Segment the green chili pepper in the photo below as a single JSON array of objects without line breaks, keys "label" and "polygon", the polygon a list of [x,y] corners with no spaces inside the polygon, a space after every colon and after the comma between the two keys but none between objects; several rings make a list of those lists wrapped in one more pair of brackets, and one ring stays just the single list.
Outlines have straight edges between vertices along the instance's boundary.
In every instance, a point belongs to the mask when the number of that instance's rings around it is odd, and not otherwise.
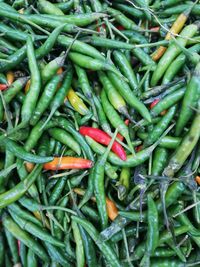
[{"label": "green chili pepper", "polygon": [[37,242],[28,234],[17,225],[9,216],[4,214],[2,221],[4,226],[14,237],[18,239],[22,242],[28,247],[33,250],[35,254],[39,256],[43,261],[48,262],[49,262],[49,258],[46,252],[42,246]]},{"label": "green chili pepper", "polygon": [[116,256],[110,245],[104,242],[103,243],[99,237],[99,234],[92,224],[84,219],[74,216],[72,216],[72,219],[83,227],[88,233],[91,237],[102,252],[107,260],[109,262],[110,266],[116,267],[121,266],[121,265]]}]

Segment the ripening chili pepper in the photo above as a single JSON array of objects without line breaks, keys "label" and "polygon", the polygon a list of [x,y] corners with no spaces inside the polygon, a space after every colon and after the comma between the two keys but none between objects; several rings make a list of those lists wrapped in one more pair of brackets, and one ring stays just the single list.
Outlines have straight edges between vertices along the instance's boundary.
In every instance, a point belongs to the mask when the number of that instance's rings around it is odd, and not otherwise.
[{"label": "ripening chili pepper", "polygon": [[[91,137],[92,138],[99,143],[106,145],[109,145],[111,138],[108,134],[97,128],[88,127],[84,126],[80,127],[79,131],[82,135]],[[115,140],[111,149],[115,154],[119,156],[122,160],[126,160],[126,153],[122,146],[116,141]]]},{"label": "ripening chili pepper", "polygon": [[12,71],[8,71],[6,74],[7,81],[8,85],[11,85],[13,83],[14,79],[14,73]]},{"label": "ripening chili pepper", "polygon": [[8,87],[8,85],[6,84],[0,84],[0,91],[6,90]]},{"label": "ripening chili pepper", "polygon": [[36,164],[34,164],[30,162],[25,162],[25,166],[27,171],[30,172],[32,171],[35,165]]},{"label": "ripening chili pepper", "polygon": [[[167,34],[165,38],[165,40],[170,40],[171,38],[174,34],[178,34],[182,29],[187,20],[192,9],[192,7],[188,9],[187,9],[182,13],[181,13],[175,21]],[[161,46],[153,53],[152,58],[155,62],[156,61],[160,59],[167,49],[166,47],[162,46]]]},{"label": "ripening chili pepper", "polygon": [[114,202],[107,197],[106,198],[106,205],[108,217],[113,221],[118,215],[118,210]]},{"label": "ripening chili pepper", "polygon": [[46,170],[54,170],[71,169],[84,169],[91,168],[93,164],[91,160],[81,158],[69,157],[55,157],[52,161],[47,164],[44,164],[43,167]]},{"label": "ripening chili pepper", "polygon": [[195,181],[196,179],[197,184],[200,185],[200,176],[196,176]]},{"label": "ripening chili pepper", "polygon": [[63,68],[61,66],[57,71],[57,73],[58,75],[63,73]]},{"label": "ripening chili pepper", "polygon": [[82,115],[85,115],[91,112],[89,110],[86,106],[82,100],[76,93],[73,89],[70,89],[67,95],[67,97],[70,103],[76,111]]},{"label": "ripening chili pepper", "polygon": [[24,90],[24,91],[26,95],[30,87],[31,80],[29,79],[26,84]]}]

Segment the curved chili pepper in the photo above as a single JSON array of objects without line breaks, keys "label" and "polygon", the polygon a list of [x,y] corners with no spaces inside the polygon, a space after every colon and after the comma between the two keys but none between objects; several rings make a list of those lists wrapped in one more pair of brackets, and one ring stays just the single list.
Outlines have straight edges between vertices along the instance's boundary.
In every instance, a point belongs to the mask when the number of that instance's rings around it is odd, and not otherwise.
[{"label": "curved chili pepper", "polygon": [[[88,127],[84,126],[80,127],[79,131],[82,135],[91,137],[92,138],[96,141],[101,144],[103,144],[108,146],[111,140],[111,138],[108,134],[97,128]],[[113,145],[111,149],[111,150],[123,160],[126,160],[126,153],[122,146],[116,141],[114,141]]]}]

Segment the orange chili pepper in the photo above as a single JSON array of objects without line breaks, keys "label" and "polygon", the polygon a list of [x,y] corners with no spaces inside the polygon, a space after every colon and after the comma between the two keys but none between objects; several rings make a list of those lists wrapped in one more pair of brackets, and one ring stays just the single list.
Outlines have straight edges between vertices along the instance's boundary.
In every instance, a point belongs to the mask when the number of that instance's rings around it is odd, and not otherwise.
[{"label": "orange chili pepper", "polygon": [[61,67],[57,70],[57,74],[62,74],[63,72],[63,68]]},{"label": "orange chili pepper", "polygon": [[93,164],[91,160],[86,159],[82,158],[68,157],[55,157],[52,161],[44,164],[43,167],[46,170],[55,170],[72,169],[84,169],[91,168]]},{"label": "orange chili pepper", "polygon": [[8,85],[11,85],[13,83],[14,79],[14,73],[12,71],[8,71],[6,74],[6,77]]},{"label": "orange chili pepper", "polygon": [[195,181],[196,179],[197,184],[200,185],[200,176],[196,176]]},{"label": "orange chili pepper", "polygon": [[[115,203],[107,197],[106,198],[106,202],[108,217],[112,220],[113,220],[117,217],[118,213],[118,210]],[[74,188],[73,191],[77,194],[83,196],[85,194],[85,190],[81,188]],[[96,202],[96,198],[95,197],[91,197],[91,200],[95,202]]]},{"label": "orange chili pepper", "polygon": [[118,215],[118,210],[114,202],[107,197],[106,198],[106,202],[108,217],[111,218],[109,219],[113,221]]},{"label": "orange chili pepper", "polygon": [[30,172],[32,171],[35,165],[36,164],[34,164],[30,162],[25,162],[25,166],[27,171]]}]

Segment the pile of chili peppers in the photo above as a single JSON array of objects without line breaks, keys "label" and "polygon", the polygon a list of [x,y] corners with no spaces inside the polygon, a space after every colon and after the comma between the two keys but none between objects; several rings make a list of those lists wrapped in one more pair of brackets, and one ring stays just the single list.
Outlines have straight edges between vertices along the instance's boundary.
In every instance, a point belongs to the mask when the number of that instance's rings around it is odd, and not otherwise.
[{"label": "pile of chili peppers", "polygon": [[105,266],[118,267],[179,267],[200,266],[200,173],[200,2],[180,0],[51,0],[0,0],[0,267],[61,267],[101,267]]}]

